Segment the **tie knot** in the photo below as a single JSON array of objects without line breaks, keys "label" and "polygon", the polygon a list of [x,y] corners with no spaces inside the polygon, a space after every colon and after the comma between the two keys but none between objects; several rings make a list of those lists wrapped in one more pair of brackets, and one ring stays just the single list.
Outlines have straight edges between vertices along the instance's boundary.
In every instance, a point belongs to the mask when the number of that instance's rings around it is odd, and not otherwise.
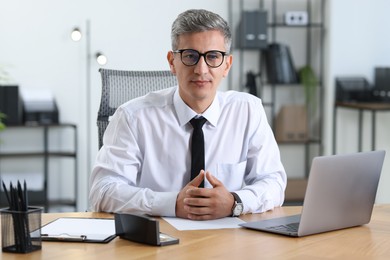
[{"label": "tie knot", "polygon": [[200,129],[202,128],[204,124],[207,120],[203,117],[195,118],[195,117],[191,119],[190,122],[194,129]]}]

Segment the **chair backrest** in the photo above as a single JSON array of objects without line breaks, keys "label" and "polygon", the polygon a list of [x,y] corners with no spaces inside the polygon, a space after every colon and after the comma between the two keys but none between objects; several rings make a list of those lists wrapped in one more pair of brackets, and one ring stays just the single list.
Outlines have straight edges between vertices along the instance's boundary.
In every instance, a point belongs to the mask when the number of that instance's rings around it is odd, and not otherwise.
[{"label": "chair backrest", "polygon": [[100,69],[99,71],[101,75],[102,83],[102,89],[101,100],[97,118],[99,150],[103,144],[103,135],[109,122],[109,119],[120,105],[132,99],[146,94],[152,91],[163,89],[177,85],[176,77],[169,71],[130,71],[106,69]]}]

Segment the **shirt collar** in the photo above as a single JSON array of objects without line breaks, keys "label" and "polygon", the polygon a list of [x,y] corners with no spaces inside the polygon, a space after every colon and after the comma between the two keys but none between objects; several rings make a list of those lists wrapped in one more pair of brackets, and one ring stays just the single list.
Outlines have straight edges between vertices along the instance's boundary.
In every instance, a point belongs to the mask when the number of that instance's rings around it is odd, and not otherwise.
[{"label": "shirt collar", "polygon": [[[198,114],[189,107],[182,99],[179,94],[179,88],[177,87],[175,91],[173,100],[175,109],[178,116],[180,126],[182,126],[186,124],[194,117]],[[220,113],[220,105],[218,95],[219,97],[219,93],[217,90],[216,96],[213,101],[209,108],[201,115],[206,118],[209,123],[214,126],[218,125],[217,124]]]}]

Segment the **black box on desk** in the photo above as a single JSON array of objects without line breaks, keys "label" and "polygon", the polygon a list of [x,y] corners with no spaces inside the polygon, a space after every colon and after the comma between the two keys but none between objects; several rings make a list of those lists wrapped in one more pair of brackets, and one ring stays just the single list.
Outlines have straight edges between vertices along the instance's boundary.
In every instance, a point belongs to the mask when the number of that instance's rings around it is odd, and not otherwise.
[{"label": "black box on desk", "polygon": [[159,221],[155,219],[145,215],[141,215],[122,213],[115,213],[115,225],[116,235],[124,239],[137,242],[142,243],[158,246],[162,246],[175,244],[179,244],[179,239],[170,236],[166,234],[160,232],[159,225]]},{"label": "black box on desk", "polygon": [[23,113],[21,98],[20,99],[19,87],[16,85],[2,85],[0,88],[0,111],[6,115],[6,118],[3,120],[6,125],[21,125],[23,122],[22,111]]}]

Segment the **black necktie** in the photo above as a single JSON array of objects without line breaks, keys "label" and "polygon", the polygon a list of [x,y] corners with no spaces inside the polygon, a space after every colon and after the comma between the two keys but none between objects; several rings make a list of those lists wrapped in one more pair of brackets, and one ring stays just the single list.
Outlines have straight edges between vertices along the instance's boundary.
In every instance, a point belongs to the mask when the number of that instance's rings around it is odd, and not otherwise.
[{"label": "black necktie", "polygon": [[[190,120],[190,122],[194,128],[192,138],[191,162],[191,180],[195,178],[199,173],[203,168],[203,171],[205,167],[204,150],[204,137],[203,133],[202,128],[204,124],[207,120],[203,117],[198,117],[200,118],[194,118]],[[202,180],[202,183],[198,186],[200,187],[204,187],[204,183]]]}]

